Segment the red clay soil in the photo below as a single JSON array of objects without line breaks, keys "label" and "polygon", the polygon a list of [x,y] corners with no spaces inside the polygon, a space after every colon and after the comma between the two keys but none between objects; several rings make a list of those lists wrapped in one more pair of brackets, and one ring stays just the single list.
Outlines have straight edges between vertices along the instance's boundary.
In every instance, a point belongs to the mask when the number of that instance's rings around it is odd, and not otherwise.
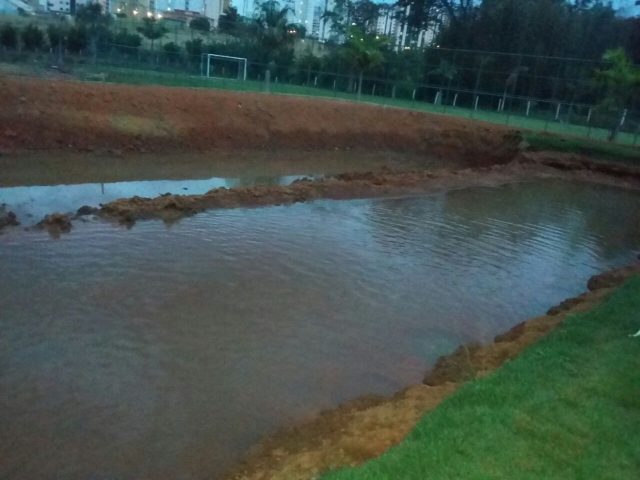
[{"label": "red clay soil", "polygon": [[379,455],[402,440],[425,413],[437,407],[439,403],[466,381],[483,376],[495,370],[554,329],[570,314],[586,311],[594,307],[631,276],[640,274],[640,265],[636,264],[592,277],[588,284],[589,291],[577,297],[567,300],[544,315],[522,322],[506,333],[498,336],[488,345],[470,344],[459,347],[456,351],[439,359],[432,371],[427,374],[423,384],[411,386],[390,398],[362,398],[321,414],[309,422],[281,431],[266,439],[249,454],[244,462],[226,476],[230,480],[311,480],[327,470],[356,465]]},{"label": "red clay soil", "polygon": [[68,150],[107,152],[182,152],[245,149],[271,150],[284,148],[313,150],[344,149],[386,150],[422,153],[441,158],[467,158],[476,166],[511,160],[519,136],[512,130],[498,126],[437,115],[339,101],[197,89],[87,83],[50,79],[0,76],[0,152]]}]

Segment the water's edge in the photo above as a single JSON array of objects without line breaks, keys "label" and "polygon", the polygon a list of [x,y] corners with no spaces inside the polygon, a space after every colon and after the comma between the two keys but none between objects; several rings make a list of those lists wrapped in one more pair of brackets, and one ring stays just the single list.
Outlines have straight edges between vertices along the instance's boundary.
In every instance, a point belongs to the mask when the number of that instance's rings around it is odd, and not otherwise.
[{"label": "water's edge", "polygon": [[558,327],[569,315],[593,309],[631,277],[640,274],[640,261],[630,265],[614,269],[592,276],[587,283],[587,291],[550,308],[545,315],[525,320],[494,338],[493,342],[485,345],[474,343],[461,345],[450,354],[441,356],[431,370],[426,373],[423,383],[406,387],[390,397],[364,396],[345,403],[333,409],[323,411],[309,421],[283,429],[264,439],[249,451],[244,461],[234,467],[223,476],[226,480],[275,479],[301,480],[314,478],[327,470],[357,465],[380,455],[389,448],[401,442],[423,415],[434,409],[446,398],[466,382],[491,373]]},{"label": "water's edge", "polygon": [[[629,188],[640,188],[640,168],[612,163],[604,163],[582,156],[552,152],[528,152],[519,154],[512,162],[492,166],[461,169],[419,170],[395,170],[384,168],[374,171],[344,173],[322,178],[286,177],[287,182],[293,180],[292,184],[280,185],[257,185],[248,187],[216,188],[200,194],[180,195],[167,193],[153,198],[147,198],[136,196],[114,200],[104,204],[99,208],[83,206],[74,214],[51,212],[35,225],[39,228],[45,229],[54,236],[69,232],[73,226],[73,221],[81,219],[86,215],[94,215],[129,226],[137,220],[155,218],[170,222],[211,209],[284,205],[320,199],[351,199],[418,195],[478,186],[496,186],[542,178],[553,178],[583,181]],[[0,233],[4,227],[14,227],[20,224],[14,213],[0,210]],[[13,215],[12,219],[6,218],[8,214]]]}]

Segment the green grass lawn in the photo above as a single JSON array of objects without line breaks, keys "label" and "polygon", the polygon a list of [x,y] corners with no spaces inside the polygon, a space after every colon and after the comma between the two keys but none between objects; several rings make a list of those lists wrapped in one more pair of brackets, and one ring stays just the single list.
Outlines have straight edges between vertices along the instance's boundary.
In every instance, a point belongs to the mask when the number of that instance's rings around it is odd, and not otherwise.
[{"label": "green grass lawn", "polygon": [[465,385],[434,411],[423,418],[411,434],[398,446],[360,467],[329,473],[321,480],[480,479],[520,480],[525,479],[640,479],[640,338],[628,337],[640,328],[640,277],[634,277],[601,305],[588,313],[572,316],[557,330],[491,375]]},{"label": "green grass lawn", "polygon": [[[589,137],[593,140],[607,140],[608,130],[600,128],[592,128],[548,119],[505,114],[487,110],[474,111],[470,109],[439,105],[428,102],[393,98],[381,95],[362,95],[361,101],[367,103],[456,116],[532,130],[579,137]],[[104,65],[89,66],[79,69],[80,77],[86,72],[107,72],[108,82],[147,85],[154,84],[158,85],[224,89],[237,91],[264,92],[264,83],[260,81],[239,81],[235,79],[204,78],[198,75],[191,75],[181,71],[169,72]],[[273,81],[269,92],[277,94],[297,95],[358,101],[355,94],[337,90],[284,83],[280,83]],[[616,142],[620,144],[640,145],[640,135],[621,131]]]},{"label": "green grass lawn", "polygon": [[526,140],[530,145],[530,149],[534,151],[540,151],[544,150],[582,154],[600,159],[640,166],[640,149],[632,146],[609,142],[595,141],[583,138],[548,134],[537,132],[526,132],[524,136]]}]

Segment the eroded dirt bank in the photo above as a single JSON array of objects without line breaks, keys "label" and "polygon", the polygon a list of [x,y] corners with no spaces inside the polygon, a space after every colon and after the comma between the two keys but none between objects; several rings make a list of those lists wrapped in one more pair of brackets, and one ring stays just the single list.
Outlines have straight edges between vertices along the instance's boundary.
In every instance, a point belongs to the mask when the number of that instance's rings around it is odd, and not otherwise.
[{"label": "eroded dirt bank", "polygon": [[118,154],[130,152],[183,152],[248,149],[259,150],[291,149],[314,150],[353,149],[421,153],[440,158],[467,159],[475,165],[488,164],[511,159],[517,142],[513,129],[443,116],[338,101],[197,89],[101,84],[5,76],[0,77],[0,152],[52,151],[56,150],[110,152]]},{"label": "eroded dirt bank", "polygon": [[441,357],[426,376],[423,384],[411,386],[390,398],[371,397],[358,399],[326,412],[306,423],[281,431],[266,439],[249,453],[245,461],[226,476],[227,480],[308,480],[327,470],[356,465],[375,457],[401,441],[423,415],[433,409],[464,382],[490,373],[558,326],[568,315],[588,310],[594,307],[632,275],[640,274],[640,263],[592,277],[588,283],[588,291],[549,310],[547,314],[520,323],[504,334],[498,336],[488,345],[470,344],[461,346],[452,354]]}]

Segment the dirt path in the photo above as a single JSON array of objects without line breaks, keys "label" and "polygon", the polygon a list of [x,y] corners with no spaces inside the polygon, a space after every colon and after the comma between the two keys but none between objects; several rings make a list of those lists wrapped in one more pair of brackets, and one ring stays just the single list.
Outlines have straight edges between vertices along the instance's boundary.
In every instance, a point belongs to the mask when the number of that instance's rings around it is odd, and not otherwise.
[{"label": "dirt path", "polygon": [[461,346],[451,354],[440,358],[431,372],[425,377],[424,384],[412,386],[389,398],[362,398],[321,414],[309,422],[281,431],[266,439],[247,455],[246,461],[227,474],[227,480],[309,480],[328,470],[346,466],[353,466],[378,456],[404,438],[423,415],[433,409],[464,382],[490,373],[553,330],[570,314],[586,311],[594,307],[632,275],[640,274],[640,263],[592,277],[588,284],[589,291],[550,309],[546,315],[527,320],[516,326],[487,345],[471,344]]}]

